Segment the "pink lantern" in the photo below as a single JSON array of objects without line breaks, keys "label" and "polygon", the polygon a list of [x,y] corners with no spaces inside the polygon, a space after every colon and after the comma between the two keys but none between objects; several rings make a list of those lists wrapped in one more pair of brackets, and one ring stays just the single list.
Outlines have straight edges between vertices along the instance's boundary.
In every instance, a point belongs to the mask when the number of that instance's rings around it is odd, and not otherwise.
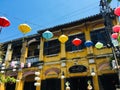
[{"label": "pink lantern", "polygon": [[24,63],[21,63],[21,68],[24,68]]},{"label": "pink lantern", "polygon": [[75,46],[79,46],[82,42],[83,41],[78,38],[75,38],[72,42]]},{"label": "pink lantern", "polygon": [[15,66],[15,62],[13,60],[11,63],[11,67],[14,67]]},{"label": "pink lantern", "polygon": [[120,7],[118,7],[114,10],[114,14],[118,16],[120,16]]},{"label": "pink lantern", "polygon": [[120,25],[117,25],[113,26],[112,30],[113,28],[113,32],[117,32],[116,33],[120,32]]},{"label": "pink lantern", "polygon": [[114,33],[110,36],[114,39],[117,39],[118,37],[118,33]]}]

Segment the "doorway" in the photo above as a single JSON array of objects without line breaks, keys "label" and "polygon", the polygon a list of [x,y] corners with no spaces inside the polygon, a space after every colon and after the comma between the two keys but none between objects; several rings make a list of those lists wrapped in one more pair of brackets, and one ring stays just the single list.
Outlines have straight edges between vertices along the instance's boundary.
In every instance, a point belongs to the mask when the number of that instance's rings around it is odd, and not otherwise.
[{"label": "doorway", "polygon": [[99,78],[100,90],[116,90],[116,87],[119,83],[118,75],[116,74],[106,74],[99,76]]},{"label": "doorway", "polygon": [[49,79],[43,80],[41,82],[41,90],[61,90],[61,80],[59,79],[51,78],[53,79]]},{"label": "doorway", "polygon": [[34,86],[35,80],[34,81],[35,75],[34,74],[32,75],[27,75],[29,76],[25,77],[24,88],[23,86],[24,89],[22,90],[36,90],[36,86]]},{"label": "doorway", "polygon": [[15,87],[16,83],[6,83],[5,86],[6,86],[6,90],[15,90]]},{"label": "doorway", "polygon": [[[68,81],[70,84],[70,86],[71,90],[87,90],[88,85],[88,81],[90,81],[92,86],[93,86],[92,79],[92,77],[70,77],[72,78],[68,78],[67,77],[66,82]],[[92,90],[94,90],[93,88]]]},{"label": "doorway", "polygon": [[25,82],[24,85],[24,89],[22,90],[36,90],[36,87],[34,86],[34,82]]}]

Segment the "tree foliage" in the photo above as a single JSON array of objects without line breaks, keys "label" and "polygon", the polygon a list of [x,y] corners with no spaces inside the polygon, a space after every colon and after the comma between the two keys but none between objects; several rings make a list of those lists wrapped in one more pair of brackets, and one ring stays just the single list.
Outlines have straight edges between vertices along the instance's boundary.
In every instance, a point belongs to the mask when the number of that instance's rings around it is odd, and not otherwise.
[{"label": "tree foliage", "polygon": [[0,74],[0,83],[15,83],[16,81],[17,80],[13,77],[8,76],[4,77],[4,75]]}]

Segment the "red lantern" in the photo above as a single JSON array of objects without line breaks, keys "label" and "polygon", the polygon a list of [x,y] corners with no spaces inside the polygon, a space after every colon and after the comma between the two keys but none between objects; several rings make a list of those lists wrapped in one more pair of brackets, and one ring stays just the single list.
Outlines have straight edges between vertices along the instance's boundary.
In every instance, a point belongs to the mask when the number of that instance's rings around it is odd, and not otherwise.
[{"label": "red lantern", "polygon": [[9,20],[5,17],[0,17],[0,26],[3,27],[8,27],[10,24]]},{"label": "red lantern", "polygon": [[75,38],[72,42],[75,46],[79,46],[82,42],[83,41],[78,38]]},{"label": "red lantern", "polygon": [[118,37],[118,33],[114,33],[110,36],[114,39],[117,39]]},{"label": "red lantern", "polygon": [[2,27],[8,27],[10,24],[9,20],[5,17],[0,17],[0,33],[2,29]]},{"label": "red lantern", "polygon": [[114,14],[118,16],[120,16],[120,7],[118,7],[114,10]]},{"label": "red lantern", "polygon": [[117,25],[113,26],[112,30],[113,28],[113,32],[117,32],[116,33],[120,32],[120,25]]}]

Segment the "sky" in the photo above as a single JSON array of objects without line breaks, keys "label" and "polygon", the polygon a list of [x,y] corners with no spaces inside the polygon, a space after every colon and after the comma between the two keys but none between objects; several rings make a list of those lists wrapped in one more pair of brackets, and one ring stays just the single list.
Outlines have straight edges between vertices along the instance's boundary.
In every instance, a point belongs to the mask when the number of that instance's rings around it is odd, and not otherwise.
[{"label": "sky", "polygon": [[[10,41],[23,37],[23,34],[18,28],[19,25],[25,23],[29,25],[32,29],[31,32],[28,33],[24,36],[34,35],[32,34],[37,34],[37,31],[59,25],[71,22],[71,21],[75,21],[90,16],[97,14],[100,12],[99,8],[99,4],[100,0],[0,0],[0,16],[3,16],[7,18],[10,22],[11,23],[9,27],[2,28],[2,32],[0,34],[0,43],[4,43],[5,42]],[[114,8],[118,6],[118,4],[117,0],[113,0],[111,4],[110,4],[112,8]]]}]

